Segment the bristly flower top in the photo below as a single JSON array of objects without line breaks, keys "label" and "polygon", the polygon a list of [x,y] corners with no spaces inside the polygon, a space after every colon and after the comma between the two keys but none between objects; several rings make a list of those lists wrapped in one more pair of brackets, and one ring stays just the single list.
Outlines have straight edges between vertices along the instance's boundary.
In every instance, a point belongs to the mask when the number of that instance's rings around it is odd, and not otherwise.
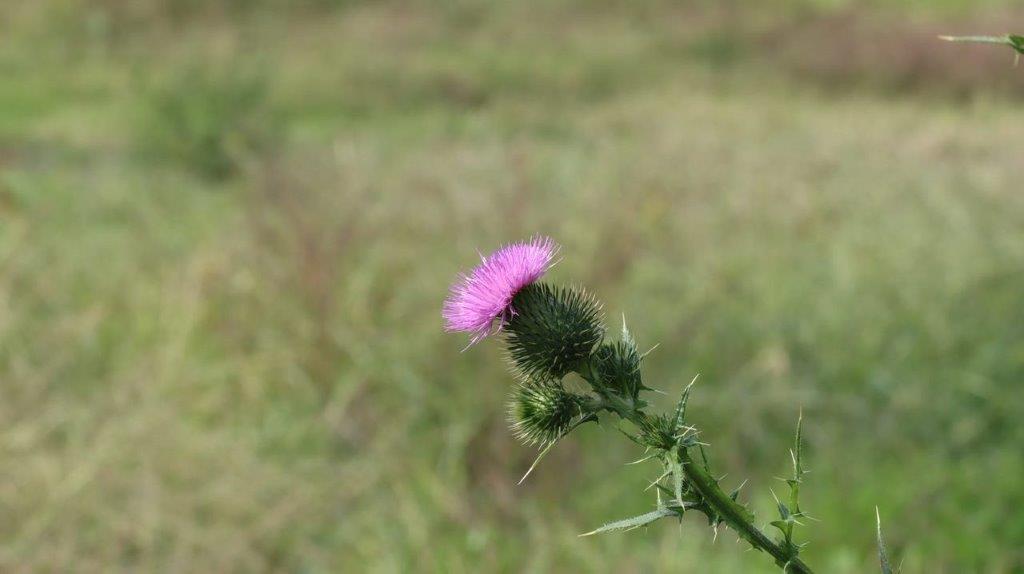
[{"label": "bristly flower top", "polygon": [[549,237],[537,236],[526,242],[508,244],[486,257],[481,256],[482,262],[468,274],[460,274],[443,305],[442,314],[447,332],[467,332],[471,334],[470,346],[491,333],[495,319],[499,320],[498,331],[516,313],[511,304],[514,297],[520,290],[538,280],[554,263],[554,257],[560,247]]}]

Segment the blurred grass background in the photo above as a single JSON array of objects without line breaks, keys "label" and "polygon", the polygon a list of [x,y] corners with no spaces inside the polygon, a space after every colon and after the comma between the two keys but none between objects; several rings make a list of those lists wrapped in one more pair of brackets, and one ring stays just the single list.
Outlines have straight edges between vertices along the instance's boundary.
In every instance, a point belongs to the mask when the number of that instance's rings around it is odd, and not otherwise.
[{"label": "blurred grass background", "polygon": [[493,342],[459,353],[466,341],[440,332],[440,304],[455,273],[498,244],[542,231],[565,244],[552,280],[587,284],[604,302],[611,323],[624,312],[642,345],[661,344],[645,364],[648,382],[673,394],[700,372],[691,409],[731,486],[749,478],[746,494],[766,523],[801,406],[811,470],[803,493],[814,522],[803,532],[808,560],[822,572],[873,572],[874,506],[879,505],[892,552],[907,573],[1024,572],[1024,397],[1020,389],[1024,352],[1024,77],[1008,50],[939,43],[934,35],[1024,30],[1024,13],[1014,1],[585,1],[107,0],[13,1],[0,10],[0,571],[574,572],[773,572],[769,561],[693,520],[615,536],[579,539],[577,533],[650,508],[653,467],[622,467],[639,453],[610,429],[588,428],[558,447],[524,486],[514,485],[535,454],[509,437],[502,409],[510,378]]}]

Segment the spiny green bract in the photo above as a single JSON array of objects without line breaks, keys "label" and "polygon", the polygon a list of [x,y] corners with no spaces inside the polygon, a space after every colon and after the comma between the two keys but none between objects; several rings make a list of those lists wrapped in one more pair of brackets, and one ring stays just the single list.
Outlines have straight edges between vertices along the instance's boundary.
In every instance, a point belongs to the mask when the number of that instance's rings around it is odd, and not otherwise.
[{"label": "spiny green bract", "polygon": [[604,328],[601,322],[601,308],[594,298],[583,290],[576,288],[556,288],[540,282],[525,287],[516,294],[511,303],[513,315],[506,326],[508,352],[515,369],[526,378],[561,378],[579,365],[590,353],[603,337]]},{"label": "spiny green bract", "polygon": [[571,427],[577,416],[581,414],[581,397],[565,391],[557,381],[526,381],[517,385],[511,395],[508,407],[508,414],[513,431],[520,440],[527,444],[549,444],[561,438]]},{"label": "spiny green bract", "polygon": [[600,394],[610,391],[630,399],[636,400],[643,387],[640,370],[640,363],[641,359],[635,345],[625,341],[602,344],[594,353],[592,357],[592,363],[596,371],[596,389]]},{"label": "spiny green bract", "polygon": [[678,445],[677,429],[673,419],[665,415],[655,415],[644,418],[639,428],[639,442],[645,446],[658,449],[664,451],[673,451]]}]

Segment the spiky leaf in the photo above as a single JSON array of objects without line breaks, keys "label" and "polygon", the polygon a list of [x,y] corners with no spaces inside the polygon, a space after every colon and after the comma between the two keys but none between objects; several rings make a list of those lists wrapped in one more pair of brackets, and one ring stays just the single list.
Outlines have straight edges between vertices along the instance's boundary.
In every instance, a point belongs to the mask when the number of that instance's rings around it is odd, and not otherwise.
[{"label": "spiky leaf", "polygon": [[802,460],[802,410],[798,418],[794,442],[794,447],[791,451],[791,455],[793,467],[793,477],[787,481],[791,491],[790,502],[794,514],[799,515],[802,513],[799,502],[800,488],[802,481],[802,477],[806,472],[803,467]]},{"label": "spiky leaf", "polygon": [[880,568],[882,574],[892,574],[893,570],[889,559],[881,528],[880,516],[877,506],[876,509],[876,529],[878,552]]},{"label": "spiky leaf", "polygon": [[630,530],[645,526],[663,518],[676,515],[676,511],[666,508],[659,508],[651,512],[634,517],[612,522],[590,532],[579,535],[586,536],[609,532]]},{"label": "spiky leaf", "polygon": [[623,314],[622,328],[621,339],[623,343],[632,348],[636,350],[637,346],[635,341],[631,333],[628,329],[626,323],[625,317]]},{"label": "spiky leaf", "polygon": [[684,426],[686,410],[691,390],[698,377],[696,375],[691,382],[687,386],[684,390],[677,405],[673,419],[677,434],[681,434],[684,430]]},{"label": "spiky leaf", "polygon": [[647,447],[658,449],[662,451],[673,451],[678,444],[672,419],[665,415],[648,416],[639,423],[639,431],[638,438],[641,444]]}]

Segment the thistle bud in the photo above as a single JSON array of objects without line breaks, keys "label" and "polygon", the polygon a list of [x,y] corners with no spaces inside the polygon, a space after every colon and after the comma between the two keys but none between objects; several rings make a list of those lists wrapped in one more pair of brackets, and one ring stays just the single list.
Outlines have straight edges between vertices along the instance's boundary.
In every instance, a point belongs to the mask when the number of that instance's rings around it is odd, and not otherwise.
[{"label": "thistle bud", "polygon": [[514,433],[523,443],[546,445],[558,440],[570,429],[577,416],[582,414],[581,403],[582,398],[567,391],[556,381],[526,381],[516,386],[511,395],[508,407],[508,416]]},{"label": "thistle bud", "polygon": [[638,436],[640,442],[649,447],[665,451],[669,451],[673,449],[677,446],[677,440],[673,423],[669,417],[662,415],[656,415],[644,419],[640,425]]},{"label": "thistle bud", "polygon": [[555,288],[542,283],[535,283],[525,287],[516,294],[511,303],[512,313],[506,327],[506,338],[510,358],[516,370],[526,378],[561,378],[588,358],[595,345],[603,338],[604,330],[600,316],[600,306],[594,298],[581,289],[571,288]]},{"label": "thistle bud", "polygon": [[625,398],[636,400],[643,387],[640,370],[640,357],[635,345],[630,342],[620,341],[619,342],[602,344],[593,354],[592,360],[597,376],[595,390],[601,393],[613,392]]}]

